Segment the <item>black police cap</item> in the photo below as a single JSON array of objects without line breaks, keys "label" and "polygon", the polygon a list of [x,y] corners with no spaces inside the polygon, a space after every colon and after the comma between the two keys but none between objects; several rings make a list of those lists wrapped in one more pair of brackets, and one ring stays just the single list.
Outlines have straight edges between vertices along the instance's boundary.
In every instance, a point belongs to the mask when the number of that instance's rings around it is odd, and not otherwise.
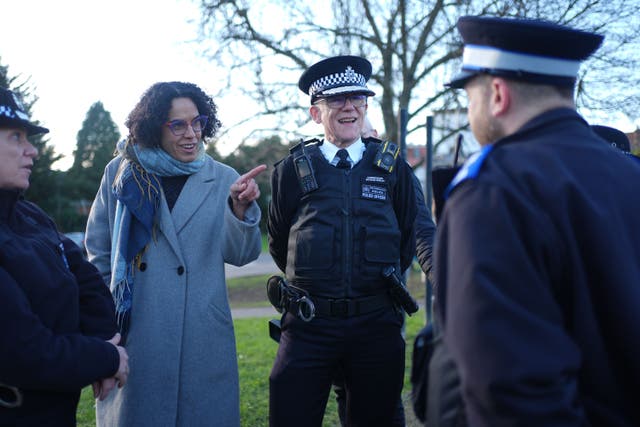
[{"label": "black police cap", "polygon": [[591,55],[601,44],[603,40],[602,35],[575,29],[542,20],[497,18],[493,17],[467,16],[458,20],[457,27],[462,37],[464,44],[463,62],[461,72],[452,79],[448,86],[460,89],[473,77],[479,74],[496,75],[539,84],[548,84],[558,86],[574,86],[580,63]]},{"label": "black police cap", "polygon": [[0,88],[0,127],[17,127],[26,129],[28,135],[32,135],[48,133],[48,129],[32,123],[21,102],[15,93],[8,89]]},{"label": "black police cap", "polygon": [[364,58],[356,56],[344,55],[325,59],[316,63],[307,69],[299,79],[298,86],[302,92],[311,96],[311,103],[313,103],[319,98],[348,93],[362,93],[368,96],[372,96],[376,94],[368,88],[366,84],[372,73],[372,67],[370,62]]},{"label": "black police cap", "polygon": [[630,143],[629,139],[625,133],[617,129],[611,127],[600,125],[592,125],[591,127],[594,132],[601,138],[608,142],[612,146],[621,150],[626,153],[630,153]]}]

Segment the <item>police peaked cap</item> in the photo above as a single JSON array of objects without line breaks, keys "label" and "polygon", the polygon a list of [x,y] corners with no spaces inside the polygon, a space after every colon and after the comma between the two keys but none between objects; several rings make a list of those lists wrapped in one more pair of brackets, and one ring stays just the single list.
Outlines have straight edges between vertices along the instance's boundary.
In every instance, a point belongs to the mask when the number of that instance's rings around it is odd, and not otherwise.
[{"label": "police peaked cap", "polygon": [[12,127],[25,128],[27,133],[29,136],[38,134],[49,133],[48,129],[32,123],[26,111],[17,95],[10,90],[4,88],[0,88],[0,128]]},{"label": "police peaked cap", "polygon": [[325,59],[316,63],[307,69],[299,79],[298,86],[303,93],[310,95],[312,104],[319,98],[348,93],[361,93],[371,97],[376,94],[368,88],[366,84],[372,73],[372,66],[370,62],[364,58],[356,56],[344,55],[346,56],[337,56]]},{"label": "police peaked cap", "polygon": [[606,141],[611,145],[616,148],[617,148],[626,153],[630,153],[630,144],[629,139],[625,133],[617,129],[611,127],[599,125],[592,125],[591,128],[598,136]]},{"label": "police peaked cap", "polygon": [[487,74],[540,84],[547,84],[557,86],[573,86],[577,77],[580,63],[591,55],[601,44],[603,40],[602,35],[579,30],[542,20],[497,18],[493,17],[468,16],[459,18],[457,26],[464,43],[462,70],[446,85],[455,88],[461,88],[473,77],[479,74]]}]

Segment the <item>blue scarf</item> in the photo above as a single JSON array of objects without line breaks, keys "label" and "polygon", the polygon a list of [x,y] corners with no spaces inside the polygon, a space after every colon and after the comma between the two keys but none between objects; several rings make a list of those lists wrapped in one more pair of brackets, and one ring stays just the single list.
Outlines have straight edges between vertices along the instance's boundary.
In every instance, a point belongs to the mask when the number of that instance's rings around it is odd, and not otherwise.
[{"label": "blue scarf", "polygon": [[190,175],[201,169],[205,161],[204,145],[201,141],[197,159],[188,163],[177,160],[159,147],[149,148],[139,147],[122,139],[117,145],[118,153],[123,157],[118,174],[113,184],[113,192],[117,200],[114,224],[111,258],[111,277],[110,288],[116,307],[116,319],[121,337],[121,346],[125,343],[131,319],[132,296],[134,287],[134,275],[135,269],[147,245],[151,239],[157,219],[156,215],[161,199],[161,183],[158,177],[185,175]]}]

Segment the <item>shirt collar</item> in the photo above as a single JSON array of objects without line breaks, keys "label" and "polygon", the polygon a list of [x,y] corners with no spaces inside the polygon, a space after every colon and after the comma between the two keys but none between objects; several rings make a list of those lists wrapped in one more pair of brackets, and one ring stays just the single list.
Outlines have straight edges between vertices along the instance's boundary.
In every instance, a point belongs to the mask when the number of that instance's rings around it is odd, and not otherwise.
[{"label": "shirt collar", "polygon": [[[362,158],[366,147],[361,138],[359,138],[353,143],[345,148],[348,153],[353,165],[357,164]],[[320,150],[325,158],[328,162],[333,164],[337,153],[339,148],[325,139],[323,144],[320,145]]]}]

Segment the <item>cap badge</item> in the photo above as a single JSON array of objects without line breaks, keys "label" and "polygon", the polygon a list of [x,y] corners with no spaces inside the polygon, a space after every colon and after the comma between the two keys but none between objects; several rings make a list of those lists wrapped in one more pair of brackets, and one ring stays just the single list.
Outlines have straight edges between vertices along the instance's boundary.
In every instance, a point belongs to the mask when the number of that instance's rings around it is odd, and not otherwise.
[{"label": "cap badge", "polygon": [[349,81],[357,82],[357,76],[355,72],[351,66],[347,66],[346,70],[345,71],[345,78],[348,82]]}]

